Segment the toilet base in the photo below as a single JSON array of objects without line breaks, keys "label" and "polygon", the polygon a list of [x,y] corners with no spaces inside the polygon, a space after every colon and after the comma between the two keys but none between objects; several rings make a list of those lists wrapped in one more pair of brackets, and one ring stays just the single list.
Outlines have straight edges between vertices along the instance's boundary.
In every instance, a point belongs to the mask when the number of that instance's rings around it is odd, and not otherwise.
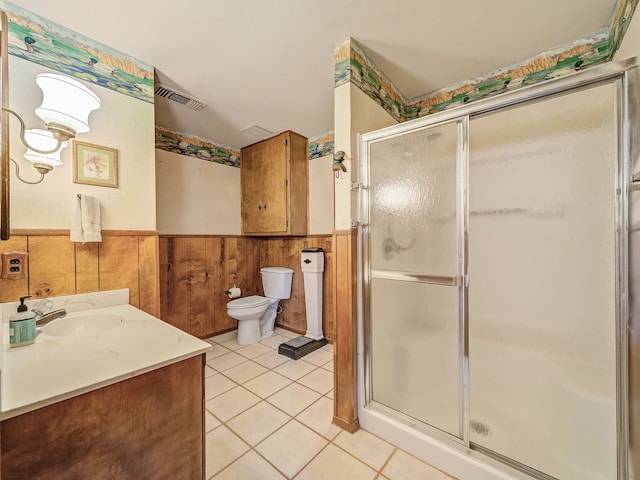
[{"label": "toilet base", "polygon": [[278,353],[286,356],[292,359],[297,360],[327,344],[327,340],[324,338],[317,340],[304,336],[300,336],[279,345]]},{"label": "toilet base", "polygon": [[260,328],[259,323],[259,319],[252,319],[250,320],[238,320],[237,339],[237,343],[241,345],[247,345],[256,343],[261,340]]}]

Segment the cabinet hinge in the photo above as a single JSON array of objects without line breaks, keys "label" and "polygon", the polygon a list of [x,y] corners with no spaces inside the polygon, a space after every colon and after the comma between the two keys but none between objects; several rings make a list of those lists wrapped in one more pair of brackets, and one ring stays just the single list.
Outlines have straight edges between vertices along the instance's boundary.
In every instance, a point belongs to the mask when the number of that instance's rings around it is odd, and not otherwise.
[{"label": "cabinet hinge", "polygon": [[288,139],[285,139],[285,146],[288,146]]},{"label": "cabinet hinge", "polygon": [[288,179],[285,179],[285,186],[288,187]]},{"label": "cabinet hinge", "polygon": [[286,225],[287,229],[289,225],[289,221],[287,220],[286,220]]}]

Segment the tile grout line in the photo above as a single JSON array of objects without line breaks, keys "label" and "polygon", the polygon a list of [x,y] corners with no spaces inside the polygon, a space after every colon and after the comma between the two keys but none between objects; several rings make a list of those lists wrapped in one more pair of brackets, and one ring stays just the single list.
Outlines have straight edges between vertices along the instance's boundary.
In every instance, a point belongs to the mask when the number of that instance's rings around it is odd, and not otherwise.
[{"label": "tile grout line", "polygon": [[[298,385],[310,390],[315,393],[321,396],[293,416],[289,413],[285,411],[280,407],[270,402],[268,399],[292,385],[297,381],[291,381],[293,382],[274,392],[265,398],[261,397],[242,385],[235,382],[236,386],[229,389],[205,401],[205,409],[219,421],[225,424],[251,409],[263,401],[267,403],[278,410],[287,415],[292,419],[296,418],[299,414],[303,412],[312,405],[324,397],[330,398],[310,388],[298,383]],[[252,405],[223,422],[216,414],[206,407],[206,403],[238,387],[240,387],[261,399],[256,403]]]},{"label": "tile grout line", "polygon": [[[377,436],[372,434],[376,438],[392,446],[392,449],[378,470],[335,442],[345,431],[341,430],[330,438],[299,419],[302,414],[324,399],[334,401],[329,395],[334,396],[333,388],[323,393],[300,382],[301,380],[319,370],[329,373],[333,373],[333,365],[331,371],[324,367],[332,363],[333,358],[319,365],[300,358],[300,360],[313,368],[295,380],[275,370],[283,365],[295,361],[290,358],[272,367],[267,367],[254,359],[276,352],[277,347],[265,345],[269,350],[249,358],[241,353],[242,347],[234,350],[214,341],[212,345],[217,345],[225,349],[226,353],[221,354],[207,361],[207,365],[214,373],[231,382],[234,386],[206,400],[208,402],[238,387],[258,398],[256,403],[224,421],[220,420],[210,409],[205,410],[220,423],[205,434],[207,435],[223,426],[242,442],[249,449],[214,474],[208,479],[213,480],[219,475],[246,456],[249,452],[253,452],[287,480],[292,480],[299,477],[309,466],[316,459],[332,445],[355,460],[360,464],[375,472],[374,480],[382,480],[387,478],[383,472],[397,453],[401,451],[421,462],[422,461]],[[325,444],[290,478],[282,471],[267,457],[258,451],[256,447],[275,435],[293,421],[321,438]],[[287,416],[285,422],[259,441],[253,446],[227,424],[263,402]],[[293,415],[272,403],[268,399],[294,385],[302,387],[319,396]],[[289,383],[264,397],[255,393],[245,386],[245,384],[270,372],[285,378]],[[265,368],[265,371],[247,379],[240,383],[228,376],[224,372],[244,364],[248,361]],[[242,362],[222,370],[212,367],[208,362],[228,353],[234,353],[243,358]],[[230,342],[232,338],[227,338],[224,342]]]},{"label": "tile grout line", "polygon": [[[260,452],[254,446],[250,444],[230,427],[226,425],[226,422],[222,422],[216,429],[222,426],[224,426],[229,430],[245,444],[249,449],[237,458],[232,461],[227,465],[210,477],[209,476],[209,480],[211,480],[238,461],[248,453],[252,451],[259,456],[280,473],[288,480],[292,480],[266,457]],[[258,442],[256,446],[261,443],[289,423],[291,419],[290,420],[278,428],[268,436]]]},{"label": "tile grout line", "polygon": [[[328,395],[334,390],[330,389],[327,393],[320,392],[299,382],[303,378],[320,369],[328,373],[334,373],[323,367],[331,363],[333,359],[327,361],[319,365],[305,361],[305,364],[312,366],[311,370],[294,380],[274,370],[288,362],[286,361],[272,368],[268,368],[238,352],[241,348],[237,350],[226,349],[230,352],[235,353],[246,359],[245,361],[224,370],[219,370],[207,364],[213,371],[232,382],[235,386],[228,390],[206,400],[205,403],[237,387],[241,387],[260,399],[257,403],[231,417],[224,422],[208,409],[205,409],[221,423],[212,429],[211,432],[222,426],[224,426],[249,447],[249,451],[253,451],[260,457],[286,478],[292,480],[305,470],[329,445],[333,445],[367,467],[375,471],[375,469],[338,445],[334,441],[339,435],[339,433],[332,438],[328,438],[302,422],[297,417],[324,398],[333,401]],[[251,445],[238,434],[234,429],[226,424],[262,402],[265,402],[271,406],[284,413],[289,418],[286,422],[257,443],[256,446],[268,439],[293,421],[317,435],[327,443],[307,461],[292,477],[289,477]],[[319,397],[299,411],[294,416],[268,401],[267,399],[293,385],[294,383],[319,395]],[[256,394],[244,386],[244,384],[269,372],[272,372],[285,378],[291,382],[287,385],[277,390],[264,398]],[[265,371],[240,383],[224,374],[225,371],[229,370],[245,363],[250,361],[267,369]],[[213,479],[218,475],[245,456],[249,452],[247,451],[217,472],[210,478]],[[269,347],[274,352],[275,348]],[[378,471],[376,477],[380,476]],[[271,352],[265,352],[264,355]]]},{"label": "tile grout line", "polygon": [[[324,394],[302,384],[297,381],[283,375],[273,369],[268,369],[264,372],[249,379],[242,383],[239,383],[233,379],[223,374],[225,371],[235,367],[230,367],[222,371],[216,369],[210,366],[217,374],[221,375],[236,385],[225,391],[205,400],[205,409],[221,423],[225,424],[235,418],[251,409],[261,402],[264,401],[293,419],[298,415],[322,398],[327,396],[328,392]],[[259,398],[259,402],[238,413],[224,422],[210,410],[206,407],[206,403],[232,390],[237,387],[240,387]],[[294,384],[296,384],[320,395],[320,397],[307,406],[301,411],[297,413],[293,416],[268,400],[270,398],[274,395],[288,388]],[[272,372],[281,376],[292,382],[287,385],[275,391],[266,397],[263,398],[244,386],[243,384],[269,372]],[[320,367],[314,366],[316,367],[298,379],[302,378],[307,375],[315,371]]]},{"label": "tile grout line", "polygon": [[[212,429],[211,432],[223,426],[233,433],[237,437],[250,449],[244,453],[217,472],[211,477],[208,479],[212,479],[219,474],[246,455],[249,451],[253,451],[273,467],[287,479],[291,480],[305,469],[308,464],[323,450],[331,443],[331,441],[295,418],[284,412],[290,418],[282,425],[277,428],[272,432],[254,445],[250,444],[231,427],[224,422]],[[297,471],[293,477],[289,477],[275,465],[269,459],[256,449],[257,446],[262,443],[292,422],[295,421],[304,427],[310,430],[314,433],[320,436],[328,443],[303,466]]]},{"label": "tile grout line", "polygon": [[301,467],[299,471],[295,473],[295,474],[290,480],[294,479],[304,471],[313,461],[315,459],[325,450],[326,450],[329,445],[331,445],[331,441],[328,441],[326,445],[319,450],[308,462]]},{"label": "tile grout line", "polygon": [[[398,450],[398,447],[394,447],[392,451],[384,463],[381,467],[378,472],[378,477],[382,476],[384,470],[391,460]],[[380,437],[375,436],[378,438]]]}]

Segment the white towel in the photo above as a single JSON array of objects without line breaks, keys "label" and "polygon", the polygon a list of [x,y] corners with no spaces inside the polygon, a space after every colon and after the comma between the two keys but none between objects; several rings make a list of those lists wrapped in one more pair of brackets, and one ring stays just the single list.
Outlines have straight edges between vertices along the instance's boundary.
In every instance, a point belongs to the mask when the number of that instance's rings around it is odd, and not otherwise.
[{"label": "white towel", "polygon": [[83,194],[76,195],[72,214],[71,227],[71,241],[76,242],[102,242],[101,227],[100,202],[94,197]]}]

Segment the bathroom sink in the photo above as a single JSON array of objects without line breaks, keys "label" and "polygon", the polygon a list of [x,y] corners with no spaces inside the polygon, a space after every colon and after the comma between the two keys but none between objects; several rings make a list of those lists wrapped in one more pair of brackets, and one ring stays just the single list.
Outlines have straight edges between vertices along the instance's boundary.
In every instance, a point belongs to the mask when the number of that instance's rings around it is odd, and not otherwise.
[{"label": "bathroom sink", "polygon": [[41,332],[47,335],[54,336],[94,336],[119,326],[124,320],[122,316],[111,314],[84,314],[73,316],[57,319],[42,327]]}]

